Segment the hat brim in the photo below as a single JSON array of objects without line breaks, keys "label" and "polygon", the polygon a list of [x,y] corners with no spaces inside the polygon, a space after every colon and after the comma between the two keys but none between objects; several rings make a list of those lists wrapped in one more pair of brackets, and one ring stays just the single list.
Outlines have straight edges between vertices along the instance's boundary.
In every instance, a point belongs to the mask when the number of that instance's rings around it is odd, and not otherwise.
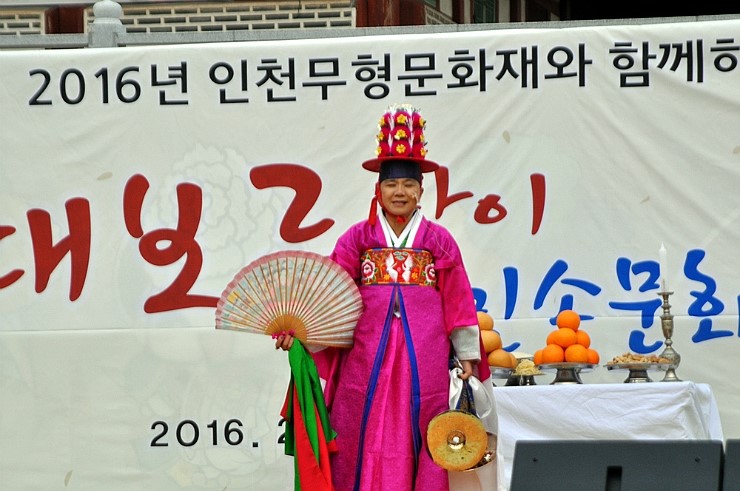
[{"label": "hat brim", "polygon": [[392,157],[382,157],[368,160],[362,163],[362,167],[367,170],[374,172],[380,172],[381,166],[383,162],[392,161],[408,161],[418,163],[422,173],[431,172],[437,170],[440,166],[435,162],[426,159],[410,157],[398,157],[394,156]]}]

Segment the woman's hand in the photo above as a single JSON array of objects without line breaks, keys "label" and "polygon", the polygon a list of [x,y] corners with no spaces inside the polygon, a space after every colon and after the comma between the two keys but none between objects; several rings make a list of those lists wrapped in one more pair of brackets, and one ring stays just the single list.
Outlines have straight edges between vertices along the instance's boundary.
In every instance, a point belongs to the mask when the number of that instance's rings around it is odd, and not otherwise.
[{"label": "woman's hand", "polygon": [[463,372],[459,374],[458,377],[463,380],[467,379],[473,375],[473,370],[474,362],[469,360],[459,360]]},{"label": "woman's hand", "polygon": [[292,334],[288,332],[283,332],[272,336],[276,339],[275,349],[281,349],[285,351],[289,351],[293,344],[294,338]]}]

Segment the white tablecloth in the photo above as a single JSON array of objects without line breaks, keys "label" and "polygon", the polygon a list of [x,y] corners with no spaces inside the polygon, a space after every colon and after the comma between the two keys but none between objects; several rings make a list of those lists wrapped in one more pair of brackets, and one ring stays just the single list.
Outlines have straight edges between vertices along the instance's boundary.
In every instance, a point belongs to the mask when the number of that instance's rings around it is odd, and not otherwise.
[{"label": "white tablecloth", "polygon": [[507,490],[510,482],[516,440],[635,439],[661,439],[684,440],[689,439],[724,440],[717,405],[709,385],[689,382],[556,385],[497,387],[493,389],[498,421],[497,474],[498,490]]}]

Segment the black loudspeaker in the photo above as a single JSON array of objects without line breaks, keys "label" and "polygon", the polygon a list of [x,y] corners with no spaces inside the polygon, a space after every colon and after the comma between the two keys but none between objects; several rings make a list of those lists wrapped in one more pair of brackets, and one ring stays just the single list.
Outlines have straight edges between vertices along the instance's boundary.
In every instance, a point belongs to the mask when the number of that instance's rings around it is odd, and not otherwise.
[{"label": "black loudspeaker", "polygon": [[723,491],[736,491],[740,490],[740,440],[727,440],[725,447],[724,469],[723,478]]},{"label": "black loudspeaker", "polygon": [[562,441],[517,441],[515,448],[510,491],[720,491],[724,444],[720,441],[670,440],[566,440]]}]

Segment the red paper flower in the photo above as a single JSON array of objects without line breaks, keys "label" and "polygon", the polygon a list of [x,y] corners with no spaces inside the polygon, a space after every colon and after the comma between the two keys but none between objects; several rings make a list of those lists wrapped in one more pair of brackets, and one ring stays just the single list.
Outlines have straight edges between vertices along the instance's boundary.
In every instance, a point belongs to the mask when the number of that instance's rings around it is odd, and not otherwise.
[{"label": "red paper flower", "polygon": [[412,156],[424,158],[426,156],[427,152],[425,145],[422,143],[416,143],[413,147],[411,154]]},{"label": "red paper flower", "polygon": [[410,152],[410,146],[404,143],[398,143],[394,144],[392,154],[396,156],[409,156]]},{"label": "red paper flower", "polygon": [[382,127],[380,128],[378,133],[376,136],[378,142],[381,142],[388,141],[388,139],[390,131],[388,127],[386,126],[387,127]]},{"label": "red paper flower", "polygon": [[408,128],[404,127],[395,127],[391,133],[392,136],[394,140],[407,140],[409,137],[409,133]]},{"label": "red paper flower", "polygon": [[396,112],[394,121],[396,125],[408,125],[409,120],[409,116],[407,113],[403,112]]}]

